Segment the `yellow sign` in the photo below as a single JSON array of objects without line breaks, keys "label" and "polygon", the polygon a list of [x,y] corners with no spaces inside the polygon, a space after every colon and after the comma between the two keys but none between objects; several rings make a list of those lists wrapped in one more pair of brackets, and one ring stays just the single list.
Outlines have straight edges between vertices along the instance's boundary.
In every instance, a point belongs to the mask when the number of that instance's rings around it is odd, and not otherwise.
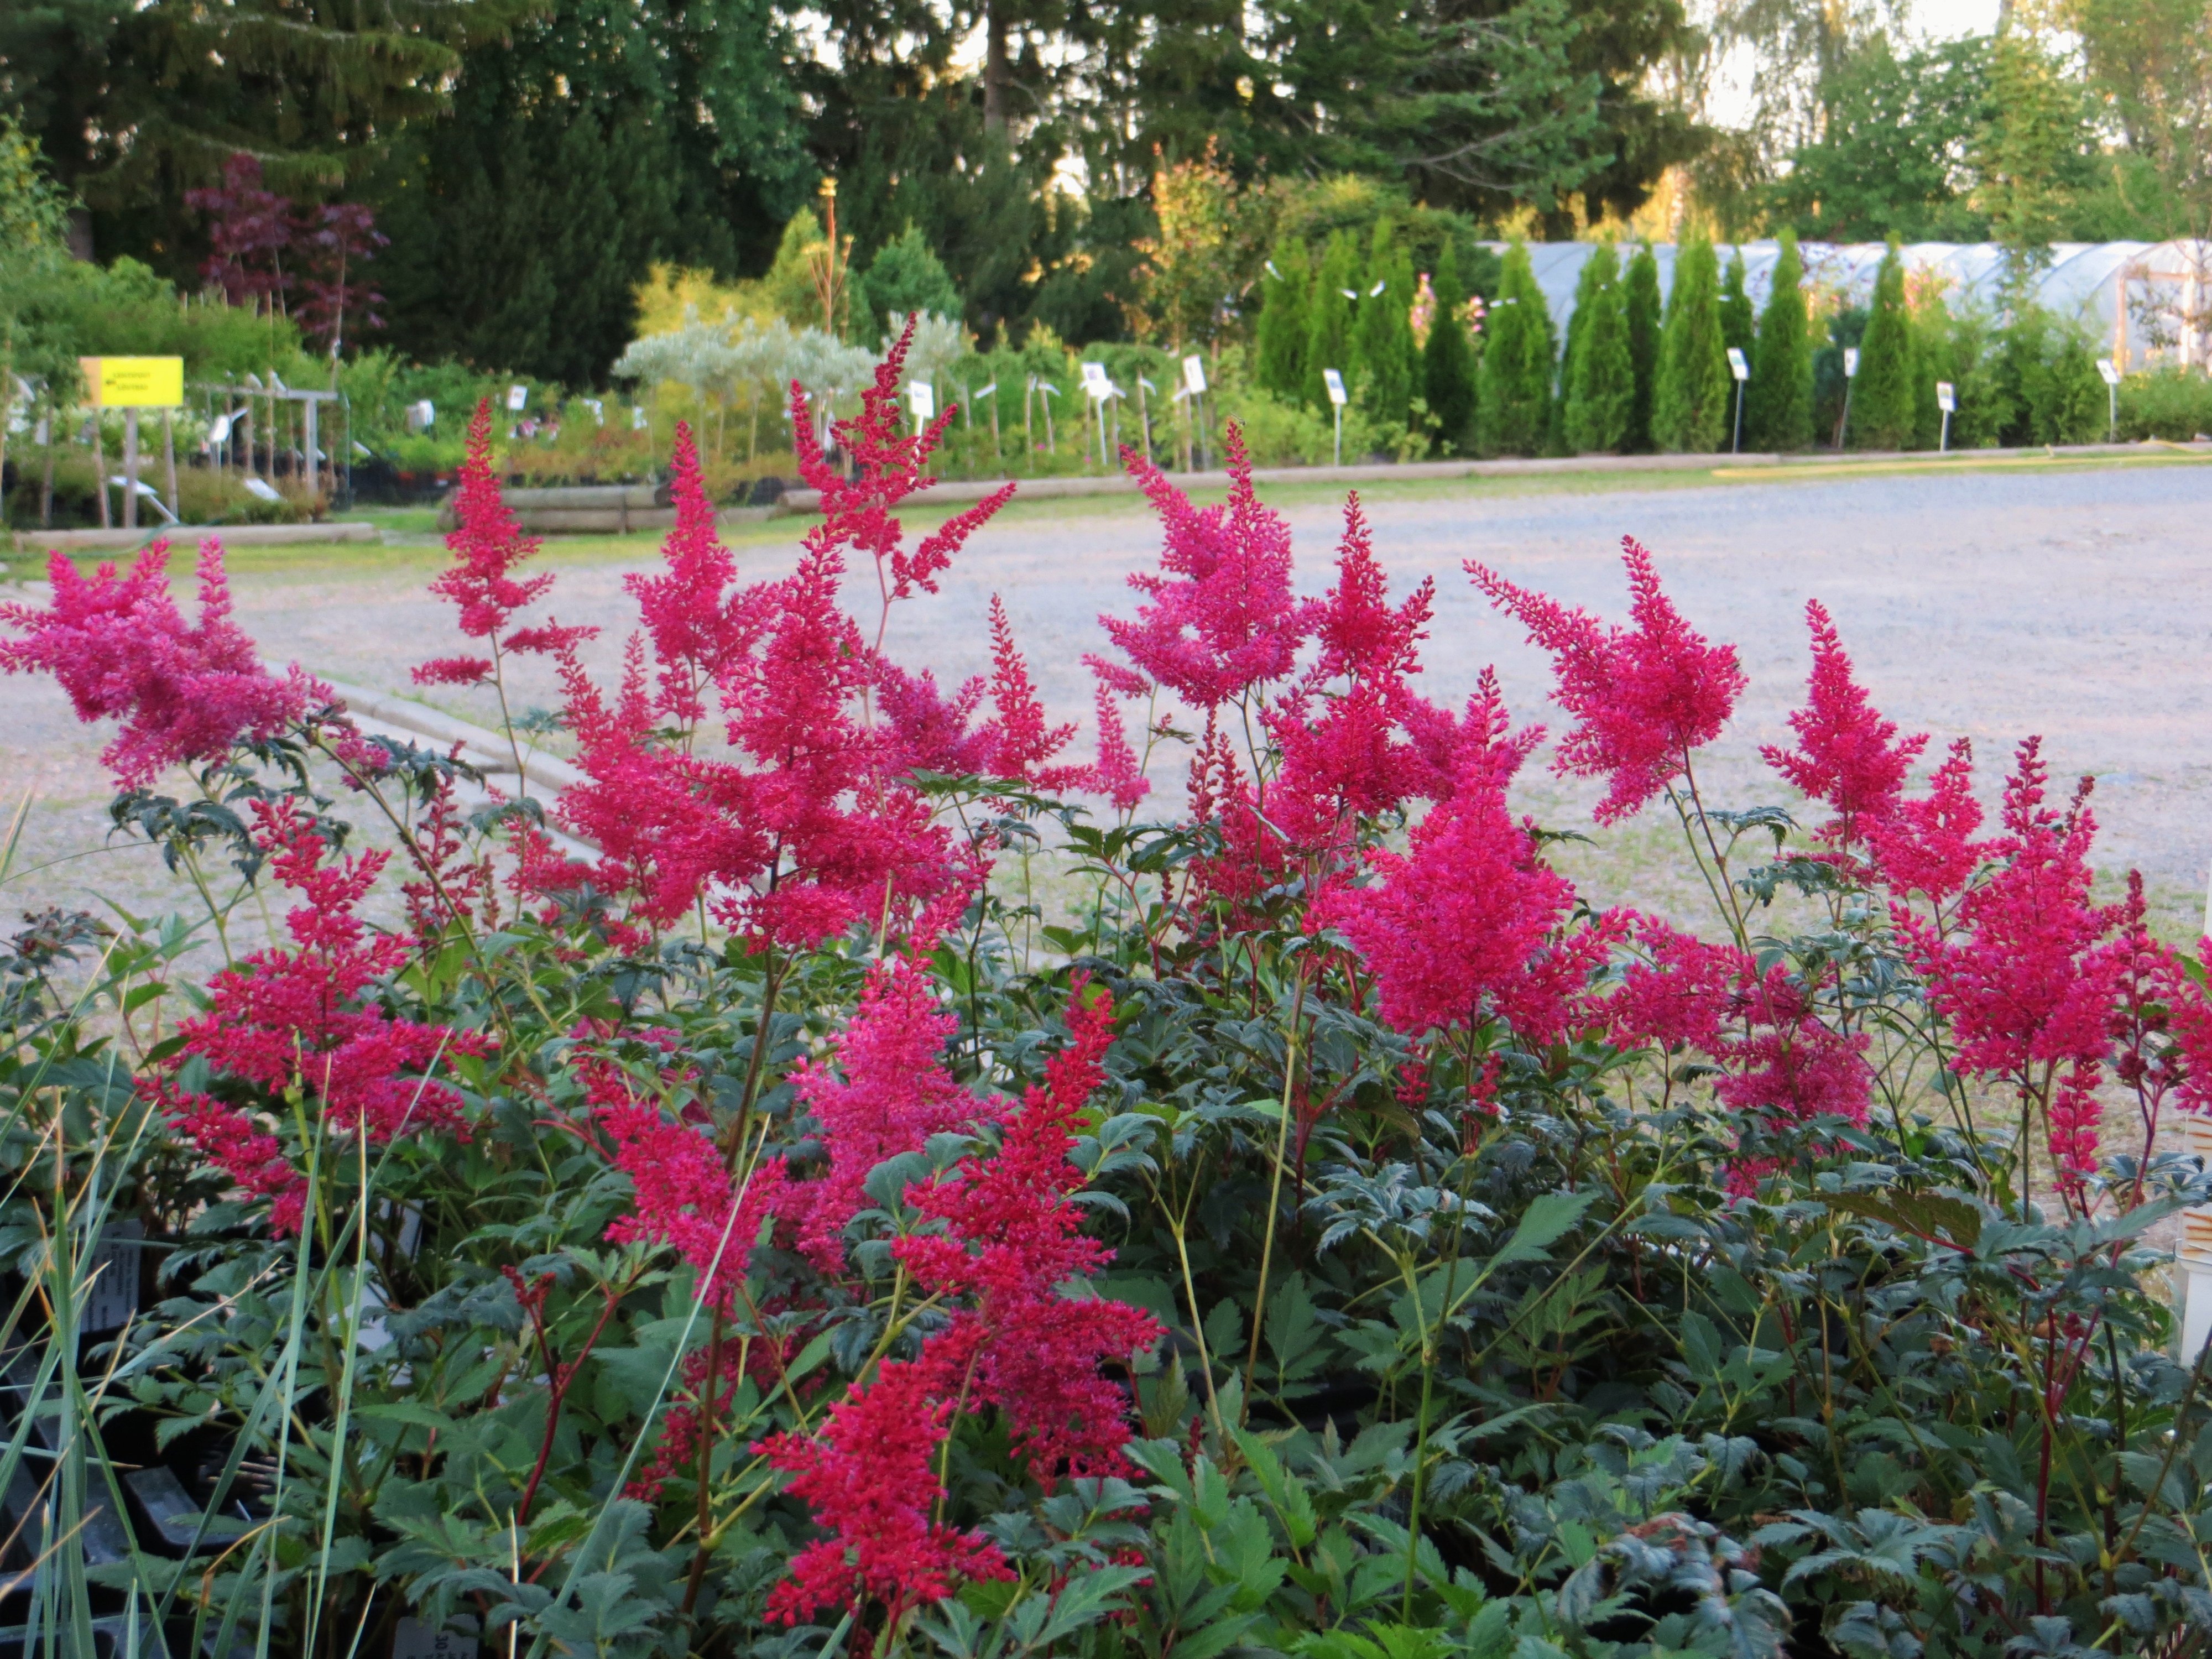
[{"label": "yellow sign", "polygon": [[106,408],[177,407],[184,404],[183,359],[179,356],[137,356],[130,357],[83,357],[79,362],[92,405]]}]

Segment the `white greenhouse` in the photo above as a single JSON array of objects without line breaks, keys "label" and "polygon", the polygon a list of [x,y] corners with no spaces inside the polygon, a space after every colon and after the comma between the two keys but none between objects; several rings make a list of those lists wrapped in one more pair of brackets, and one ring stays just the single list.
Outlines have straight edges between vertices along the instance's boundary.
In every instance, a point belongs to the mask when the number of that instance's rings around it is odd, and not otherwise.
[{"label": "white greenhouse", "polygon": [[[2212,240],[2057,244],[2032,285],[2038,301],[2053,314],[2086,330],[2124,372],[2163,365],[2205,365],[2212,349]],[[1942,281],[1947,303],[1996,309],[2001,303],[2006,250],[1994,244],[1916,243],[1900,249],[1909,275],[1929,274]],[[1831,244],[1808,242],[1800,246],[1809,283],[1864,304],[1887,248],[1881,243]],[[1535,278],[1563,337],[1580,274],[1595,243],[1532,243],[1528,250]],[[1752,303],[1763,310],[1778,253],[1777,242],[1755,241],[1719,248],[1723,269],[1731,253],[1741,254]],[[1655,244],[1662,295],[1671,286],[1675,247]]]}]

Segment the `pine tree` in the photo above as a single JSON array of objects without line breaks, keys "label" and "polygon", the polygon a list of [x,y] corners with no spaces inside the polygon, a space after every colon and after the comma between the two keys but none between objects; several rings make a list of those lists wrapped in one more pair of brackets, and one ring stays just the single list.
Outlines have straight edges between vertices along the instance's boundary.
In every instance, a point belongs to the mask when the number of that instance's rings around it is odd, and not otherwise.
[{"label": "pine tree", "polygon": [[1812,349],[1808,313],[1802,285],[1802,266],[1795,234],[1784,230],[1767,307],[1759,324],[1753,356],[1753,376],[1746,390],[1746,441],[1759,451],[1783,452],[1807,449],[1813,444]]},{"label": "pine tree", "polygon": [[1352,300],[1346,295],[1355,289],[1359,267],[1357,244],[1348,232],[1332,233],[1310,291],[1308,340],[1304,362],[1304,401],[1326,412],[1329,406],[1322,372],[1328,368],[1337,368],[1350,386],[1352,376]]},{"label": "pine tree", "polygon": [[1310,328],[1310,292],[1313,280],[1309,252],[1304,243],[1286,238],[1279,244],[1261,283],[1262,307],[1257,328],[1258,378],[1263,387],[1294,402],[1304,398],[1305,359]]},{"label": "pine tree", "polygon": [[1475,384],[1473,358],[1464,317],[1466,297],[1454,243],[1447,240],[1433,283],[1437,307],[1424,349],[1422,368],[1425,398],[1431,414],[1438,422],[1437,444],[1446,455],[1462,453],[1472,441],[1475,400]]},{"label": "pine tree", "polygon": [[1728,428],[1732,387],[1721,330],[1717,257],[1711,242],[1699,239],[1678,245],[1673,287],[1666,307],[1652,414],[1653,437],[1659,448],[1672,453],[1709,453],[1720,447]]},{"label": "pine tree", "polygon": [[1629,425],[1624,447],[1632,453],[1646,453],[1653,449],[1652,414],[1661,347],[1662,311],[1656,255],[1648,243],[1630,258],[1623,283],[1622,308],[1629,343],[1633,382]]},{"label": "pine tree", "polygon": [[1634,376],[1616,253],[1610,245],[1601,246],[1584,267],[1584,297],[1577,307],[1570,350],[1563,428],[1564,446],[1571,453],[1610,453],[1620,448],[1626,436],[1633,404]]},{"label": "pine tree", "polygon": [[1356,306],[1354,358],[1360,374],[1358,400],[1369,417],[1385,425],[1402,425],[1407,422],[1411,389],[1411,338],[1407,312],[1412,302],[1411,281],[1389,221],[1378,222]]},{"label": "pine tree", "polygon": [[1556,364],[1553,328],[1543,295],[1536,284],[1527,248],[1516,241],[1505,257],[1498,298],[1487,313],[1487,342],[1478,377],[1477,448],[1483,455],[1537,453],[1544,444],[1550,418]]},{"label": "pine tree", "polygon": [[1912,323],[1905,304],[1901,254],[1893,240],[1878,270],[1852,402],[1850,440],[1857,447],[1882,450],[1909,447],[1914,436],[1913,385],[1915,378]]}]

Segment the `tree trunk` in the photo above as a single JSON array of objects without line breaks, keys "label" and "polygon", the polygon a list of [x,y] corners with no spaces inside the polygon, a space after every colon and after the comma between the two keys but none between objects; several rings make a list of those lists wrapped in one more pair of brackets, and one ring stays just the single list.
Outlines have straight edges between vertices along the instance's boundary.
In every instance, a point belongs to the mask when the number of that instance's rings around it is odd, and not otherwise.
[{"label": "tree trunk", "polygon": [[1006,0],[990,0],[986,15],[986,52],[983,82],[983,116],[986,133],[1005,137],[1008,125],[1007,102],[1010,82],[1008,55],[1008,27],[1005,10]]}]

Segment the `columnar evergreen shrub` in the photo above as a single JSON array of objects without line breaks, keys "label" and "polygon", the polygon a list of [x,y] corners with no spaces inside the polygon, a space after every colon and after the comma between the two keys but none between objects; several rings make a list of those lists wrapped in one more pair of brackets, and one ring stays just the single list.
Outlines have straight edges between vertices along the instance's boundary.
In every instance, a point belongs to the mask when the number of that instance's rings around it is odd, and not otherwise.
[{"label": "columnar evergreen shrub", "polygon": [[1475,404],[1474,362],[1464,315],[1467,294],[1461,278],[1455,247],[1447,241],[1432,283],[1437,307],[1423,350],[1421,369],[1425,396],[1431,416],[1437,422],[1437,444],[1445,455],[1462,453],[1473,446]]},{"label": "columnar evergreen shrub", "polygon": [[1620,449],[1627,436],[1633,404],[1633,368],[1615,252],[1611,245],[1601,245],[1585,267],[1586,295],[1577,310],[1564,404],[1564,443],[1571,453],[1611,453]]},{"label": "columnar evergreen shrub", "polygon": [[1719,307],[1717,258],[1711,242],[1699,239],[1683,242],[1677,249],[1674,283],[1667,301],[1651,419],[1654,444],[1662,450],[1674,453],[1704,453],[1724,447],[1734,391],[1724,354]]},{"label": "columnar evergreen shrub", "polygon": [[1754,450],[1787,452],[1808,448],[1812,442],[1812,343],[1802,262],[1794,233],[1784,230],[1766,308],[1760,319],[1752,357],[1753,376],[1746,389],[1746,441]]},{"label": "columnar evergreen shrub", "polygon": [[1555,369],[1555,338],[1547,306],[1535,281],[1526,246],[1516,243],[1504,258],[1498,294],[1486,315],[1486,338],[1478,375],[1477,448],[1484,455],[1539,453],[1544,445],[1551,417]]},{"label": "columnar evergreen shrub", "polygon": [[1662,316],[1656,256],[1649,244],[1641,244],[1628,262],[1624,280],[1623,312],[1628,335],[1634,386],[1626,448],[1632,452],[1647,452],[1655,447],[1652,421],[1662,345]]},{"label": "columnar evergreen shrub", "polygon": [[1906,306],[1901,254],[1893,241],[1878,270],[1852,398],[1850,440],[1856,447],[1881,450],[1909,448],[1915,435],[1914,384],[1916,374],[1913,323]]},{"label": "columnar evergreen shrub", "polygon": [[1748,365],[1756,340],[1756,317],[1746,289],[1747,272],[1741,252],[1733,252],[1723,270],[1719,302],[1723,347],[1740,349]]},{"label": "columnar evergreen shrub", "polygon": [[1350,386],[1356,368],[1353,348],[1353,299],[1360,270],[1360,254],[1357,243],[1348,232],[1338,231],[1330,234],[1310,292],[1309,331],[1304,364],[1304,396],[1308,402],[1324,410],[1328,407],[1322,370],[1336,368]]},{"label": "columnar evergreen shrub", "polygon": [[1353,357],[1361,404],[1372,421],[1403,426],[1407,419],[1412,387],[1412,337],[1407,312],[1413,300],[1411,272],[1387,220],[1377,223],[1354,307]]},{"label": "columnar evergreen shrub", "polygon": [[1261,286],[1261,308],[1256,331],[1257,377],[1264,388],[1293,401],[1304,398],[1306,388],[1305,361],[1310,331],[1310,304],[1314,279],[1311,259],[1305,244],[1286,238],[1277,245],[1272,260],[1273,270],[1264,276]]}]

